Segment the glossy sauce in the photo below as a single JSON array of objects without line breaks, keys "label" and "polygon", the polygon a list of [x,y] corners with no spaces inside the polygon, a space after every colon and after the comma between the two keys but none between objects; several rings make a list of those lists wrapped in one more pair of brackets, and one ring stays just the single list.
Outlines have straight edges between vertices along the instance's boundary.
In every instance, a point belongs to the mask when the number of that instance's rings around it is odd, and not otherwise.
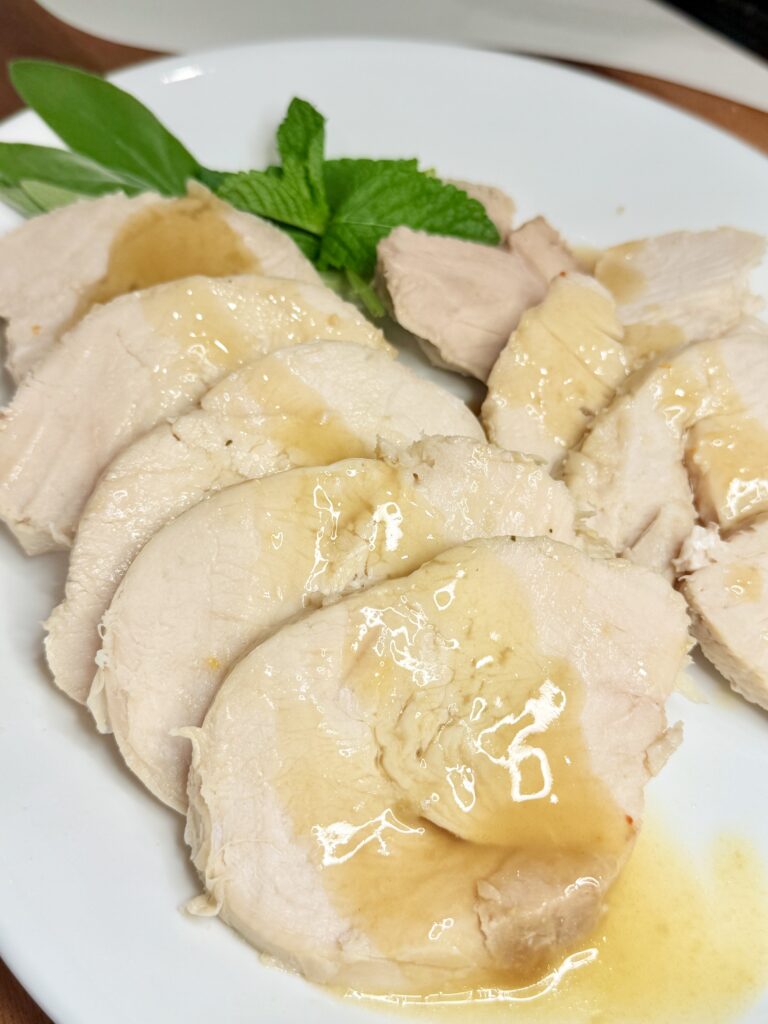
[{"label": "glossy sauce", "polygon": [[87,306],[107,302],[122,294],[180,278],[196,275],[217,277],[248,273],[259,273],[261,265],[226,219],[226,206],[207,193],[201,196],[192,196],[151,205],[139,211],[127,220],[111,245],[107,270],[104,276],[90,291],[87,297]]},{"label": "glossy sauce", "polygon": [[705,354],[699,360],[682,358],[661,366],[655,382],[655,400],[673,430],[686,435],[686,463],[694,482],[699,512],[707,520],[718,521],[725,529],[731,529],[746,519],[768,508],[768,433],[758,420],[744,409],[726,367],[714,346],[707,346]]},{"label": "glossy sauce", "polygon": [[313,735],[312,749],[282,751],[287,770],[279,782],[297,834],[305,837],[337,911],[370,938],[378,952],[400,962],[410,985],[427,985],[434,971],[409,962],[414,958],[438,968],[450,968],[463,983],[473,987],[528,978],[537,954],[526,949],[519,934],[508,937],[505,957],[515,968],[502,974],[489,957],[477,920],[478,883],[486,879],[503,888],[511,883],[510,871],[547,871],[548,861],[568,884],[600,885],[594,877],[602,868],[611,871],[633,837],[633,828],[589,767],[580,726],[584,686],[571,665],[538,651],[527,606],[507,587],[502,602],[488,585],[489,573],[434,562],[405,597],[368,604],[362,597],[349,621],[342,676],[364,721],[371,723],[377,752],[373,761],[370,747],[348,747],[322,727],[323,713],[309,702],[291,710],[277,732],[284,737]]},{"label": "glossy sauce", "polygon": [[[280,359],[267,357],[245,372],[249,374],[250,388],[258,405],[261,435],[288,455],[292,466],[326,465],[341,459],[371,456],[376,443],[375,437],[370,444],[351,429],[339,414],[325,403],[320,394],[294,373]],[[249,432],[249,445],[253,442]]]},{"label": "glossy sauce", "polygon": [[636,255],[642,252],[644,246],[642,241],[623,244],[605,251],[595,264],[594,272],[596,277],[613,295],[619,304],[629,304],[642,297],[647,285],[647,277],[635,264]]},{"label": "glossy sauce", "polygon": [[754,603],[760,600],[763,594],[763,580],[761,572],[754,566],[746,564],[740,564],[729,567],[725,574],[725,585],[733,599],[740,603]]},{"label": "glossy sauce", "polygon": [[490,382],[492,404],[525,409],[532,418],[540,422],[549,436],[564,448],[570,447],[579,439],[590,415],[603,408],[613,395],[613,389],[627,373],[620,329],[612,302],[595,287],[564,279],[554,283],[543,303],[525,314],[500,358],[500,372],[494,372]]},{"label": "glossy sauce", "polygon": [[[745,840],[726,835],[714,840],[705,859],[687,850],[658,825],[645,825],[632,858],[609,895],[607,913],[599,925],[561,965],[559,978],[554,970],[534,984],[517,991],[435,995],[428,999],[362,998],[368,1008],[401,1009],[406,1016],[433,1021],[508,1021],[514,1024],[725,1024],[738,1018],[768,985],[768,880],[758,852]],[[354,1001],[362,997],[347,993]]]}]

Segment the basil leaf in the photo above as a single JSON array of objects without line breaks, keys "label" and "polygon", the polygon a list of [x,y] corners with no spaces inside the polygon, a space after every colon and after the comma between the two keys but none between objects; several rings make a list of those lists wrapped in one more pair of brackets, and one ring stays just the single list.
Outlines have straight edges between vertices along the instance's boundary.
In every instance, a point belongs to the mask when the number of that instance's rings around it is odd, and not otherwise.
[{"label": "basil leaf", "polygon": [[24,217],[33,216],[44,212],[24,190],[17,184],[0,174],[0,197],[6,204]]},{"label": "basil leaf", "polygon": [[375,268],[377,243],[396,226],[404,225],[436,234],[448,235],[487,244],[498,244],[498,232],[479,202],[471,198],[463,191],[421,172],[392,168],[369,178],[353,191],[335,212],[323,239],[320,257],[320,264],[354,271],[363,278],[370,278]]},{"label": "basil leaf", "polygon": [[67,205],[84,198],[80,193],[45,182],[30,180],[22,180],[19,184],[24,193],[44,212],[46,212]]},{"label": "basil leaf", "polygon": [[19,95],[53,130],[71,149],[112,170],[127,176],[147,189],[154,189],[166,195],[179,195],[185,193],[187,180],[198,173],[199,166],[196,160],[144,105],[130,95],[98,76],[63,65],[45,61],[17,60],[9,65],[11,80]]}]

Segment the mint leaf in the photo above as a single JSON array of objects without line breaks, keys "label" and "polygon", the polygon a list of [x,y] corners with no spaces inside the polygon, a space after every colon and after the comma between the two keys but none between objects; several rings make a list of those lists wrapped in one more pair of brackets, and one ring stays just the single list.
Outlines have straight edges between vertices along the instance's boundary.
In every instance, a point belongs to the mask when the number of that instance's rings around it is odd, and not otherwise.
[{"label": "mint leaf", "polygon": [[289,105],[287,113],[277,132],[277,144],[282,163],[284,179],[294,184],[308,195],[319,209],[327,209],[323,172],[325,137],[325,118],[308,102],[295,97]]},{"label": "mint leaf", "polygon": [[[226,176],[216,189],[219,196],[239,208],[314,235],[322,235],[329,217],[323,176],[325,119],[312,105],[294,97],[277,132],[277,144],[282,163],[281,167],[271,166],[263,171],[254,170]],[[304,239],[302,245],[310,246]]]},{"label": "mint leaf", "polygon": [[301,251],[310,261],[314,262],[318,258],[320,247],[320,239],[317,235],[282,224],[278,226],[287,234],[291,237]]},{"label": "mint leaf", "polygon": [[188,179],[196,176],[199,166],[196,160],[144,105],[130,95],[98,76],[53,62],[18,59],[9,65],[11,81],[20,96],[72,150],[136,182],[139,188],[156,190],[167,195],[179,195],[185,192]]},{"label": "mint leaf", "polygon": [[418,160],[414,158],[410,159],[339,158],[341,159],[326,160],[323,167],[325,188],[329,207],[334,210],[357,188],[367,180],[385,171],[396,169],[418,171]]},{"label": "mint leaf", "polygon": [[249,171],[227,175],[216,191],[218,196],[239,209],[279,222],[279,226],[287,225],[315,234],[322,234],[327,220],[327,212],[319,209],[303,190],[284,178],[262,171]]},{"label": "mint leaf", "polygon": [[118,191],[136,195],[143,187],[134,180],[117,174],[79,155],[61,149],[25,144],[0,143],[0,174],[4,179],[17,185],[23,180],[31,180],[68,190],[77,195],[96,196]]},{"label": "mint leaf", "polygon": [[448,235],[487,244],[498,244],[498,232],[480,203],[459,189],[421,172],[401,169],[391,169],[370,177],[352,192],[334,213],[323,239],[320,256],[320,264],[354,271],[362,278],[370,278],[375,268],[377,243],[396,226],[404,225],[436,234]]}]

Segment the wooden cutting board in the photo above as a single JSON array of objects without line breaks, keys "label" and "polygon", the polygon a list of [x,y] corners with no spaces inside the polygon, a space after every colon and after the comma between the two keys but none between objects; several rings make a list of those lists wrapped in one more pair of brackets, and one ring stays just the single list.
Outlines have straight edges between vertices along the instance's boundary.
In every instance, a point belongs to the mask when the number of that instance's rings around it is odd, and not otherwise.
[{"label": "wooden cutting board", "polygon": [[[40,57],[58,60],[99,72],[106,72],[158,56],[162,54],[96,38],[64,24],[46,11],[33,0],[2,0],[2,31],[0,38],[0,118],[6,117],[21,107],[4,70],[8,60],[18,57]],[[615,68],[565,62],[648,93],[717,125],[768,154],[768,113],[715,95],[659,79]],[[0,961],[0,1024],[51,1024],[49,1018],[29,997],[4,964]]]}]

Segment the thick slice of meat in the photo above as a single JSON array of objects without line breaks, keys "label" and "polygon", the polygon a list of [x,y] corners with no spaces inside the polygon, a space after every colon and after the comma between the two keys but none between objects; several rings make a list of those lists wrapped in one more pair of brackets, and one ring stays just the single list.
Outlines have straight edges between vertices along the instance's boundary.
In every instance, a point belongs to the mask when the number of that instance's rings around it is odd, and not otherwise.
[{"label": "thick slice of meat", "polygon": [[684,573],[681,588],[690,608],[694,634],[706,656],[738,692],[748,700],[768,709],[768,517],[763,516],[725,540],[718,537],[716,530],[697,527],[684,546],[677,568]]},{"label": "thick slice of meat", "polygon": [[622,341],[623,331],[616,318],[615,305],[608,292],[592,279],[578,274],[569,274],[555,278],[542,304],[526,312],[501,353],[488,378],[488,393],[482,409],[482,419],[490,440],[505,448],[527,452],[540,458],[552,469],[558,465],[567,451],[577,443],[591,419],[608,404],[627,371]]},{"label": "thick slice of meat", "polygon": [[193,747],[187,838],[206,890],[209,905],[253,944],[316,981],[376,992],[458,992],[477,987],[510,988],[565,946],[571,946],[595,924],[603,896],[629,853],[643,814],[643,787],[680,737],[666,726],[664,703],[685,663],[689,640],[684,602],[660,576],[619,560],[594,560],[573,548],[539,538],[479,541],[444,553],[405,579],[384,583],[285,627],[240,661],[225,681],[200,729],[184,730]]},{"label": "thick slice of meat", "polygon": [[612,291],[619,305],[619,318],[627,328],[626,342],[637,363],[684,343],[712,338],[731,330],[743,316],[756,312],[762,304],[749,290],[749,273],[764,258],[765,238],[733,228],[720,229],[696,232],[677,232],[627,243],[606,250],[596,262],[596,277]]},{"label": "thick slice of meat", "polygon": [[[505,343],[524,311],[544,298],[550,277],[543,271],[555,268],[553,230],[540,218],[512,233],[506,250],[399,227],[379,243],[377,275],[380,288],[388,299],[396,320],[418,338],[428,357],[437,364],[485,380]],[[558,264],[553,276],[563,268]]]},{"label": "thick slice of meat", "polygon": [[430,434],[457,435],[482,439],[482,431],[473,413],[456,397],[412,372],[383,352],[348,342],[317,342],[284,349],[260,359],[228,377],[205,395],[200,408],[177,419],[173,424],[162,424],[117,455],[95,488],[80,521],[70,560],[65,599],[49,618],[46,654],[57,685],[77,700],[85,701],[95,672],[95,657],[100,645],[97,627],[124,573],[139,550],[161,526],[209,494],[227,486],[299,466],[323,465],[346,457],[374,455],[378,444],[408,444]]},{"label": "thick slice of meat", "polygon": [[595,421],[579,450],[568,455],[564,476],[580,509],[592,514],[586,525],[609,544],[612,550],[664,572],[671,572],[671,564],[698,517],[730,531],[756,514],[768,510],[768,426],[765,403],[768,386],[768,327],[751,321],[719,339],[694,344],[668,356],[663,355],[627,380],[626,390]]},{"label": "thick slice of meat", "polygon": [[318,274],[286,234],[255,216],[235,210],[197,184],[186,198],[169,199],[150,192],[130,199],[121,194],[80,201],[35,218],[0,239],[0,324],[4,326],[8,370],[17,382],[94,303],[102,303],[124,293],[174,279],[195,275],[224,276],[248,272],[320,284]]},{"label": "thick slice of meat", "polygon": [[369,324],[356,309],[322,286],[251,276],[231,278],[189,278],[123,296],[92,310],[23,381],[10,405],[0,413],[0,513],[28,554],[70,545],[83,506],[102,470],[121,449],[162,420],[174,417],[193,407],[211,386],[238,367],[272,350],[318,338],[342,339],[386,348],[382,333]]},{"label": "thick slice of meat", "polygon": [[180,726],[199,723],[230,664],[279,625],[309,608],[386,577],[401,575],[451,545],[475,536],[540,533],[573,539],[572,507],[566,490],[535,463],[469,439],[435,438],[418,443],[396,461],[350,460],[325,468],[299,469],[226,489],[188,510],[157,533],[133,560],[103,620],[103,646],[89,704],[101,727],[111,726],[127,764],[158,797],[178,809],[184,808],[189,748],[170,733]]}]

